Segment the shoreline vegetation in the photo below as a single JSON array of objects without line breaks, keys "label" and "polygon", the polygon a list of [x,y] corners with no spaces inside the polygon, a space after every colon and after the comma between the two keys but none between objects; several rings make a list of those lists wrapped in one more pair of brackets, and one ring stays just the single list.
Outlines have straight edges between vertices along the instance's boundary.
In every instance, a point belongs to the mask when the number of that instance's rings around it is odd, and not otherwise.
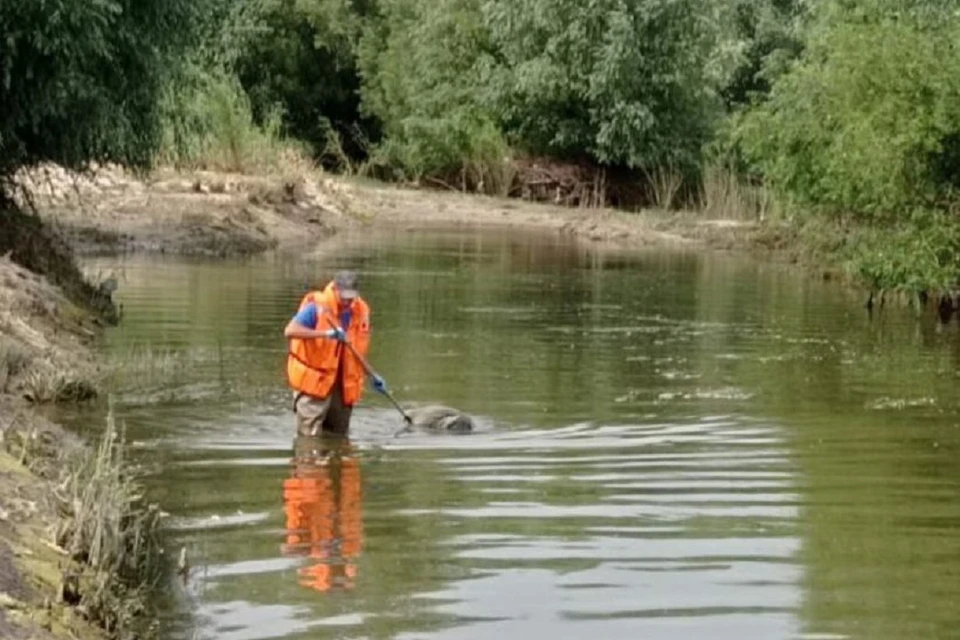
[{"label": "shoreline vegetation", "polygon": [[566,0],[112,0],[97,3],[59,0],[49,4],[5,3],[0,12],[8,36],[0,40],[0,371],[0,633],[5,637],[148,637],[154,630],[145,593],[161,579],[160,511],[140,494],[137,469],[124,457],[123,429],[108,418],[100,443],[83,442],[42,417],[38,405],[84,401],[110,392],[109,374],[94,355],[104,328],[120,321],[110,278],[91,284],[78,267],[75,256],[145,251],[224,258],[321,243],[352,227],[508,226],[533,228],[627,248],[656,243],[757,252],[863,288],[868,307],[895,296],[950,320],[960,302],[960,81],[960,15],[948,0],[744,0],[601,2]]},{"label": "shoreline vegetation", "polygon": [[[179,57],[160,70],[139,100],[111,106],[112,80],[101,77],[103,100],[88,122],[99,142],[85,153],[85,141],[68,138],[62,159],[47,149],[15,159],[3,174],[49,194],[45,215],[80,252],[155,251],[218,256],[253,254],[296,240],[316,242],[351,224],[441,224],[443,215],[404,210],[414,188],[426,209],[462,207],[447,216],[459,225],[472,214],[492,225],[488,208],[501,208],[502,224],[530,225],[532,220],[567,218],[569,231],[593,240],[644,240],[672,235],[714,246],[760,251],[830,272],[863,288],[866,301],[894,296],[923,301],[952,314],[960,287],[960,109],[953,97],[960,88],[960,55],[943,57],[960,30],[960,16],[943,0],[924,0],[905,10],[899,0],[712,0],[698,8],[713,20],[694,20],[689,0],[628,7],[602,2],[590,9],[566,0],[544,13],[539,0],[367,0],[363,2],[262,0],[208,1],[169,8],[169,19],[186,19],[184,40],[169,42],[142,23],[114,25],[146,32]],[[106,172],[79,183],[66,171],[104,160],[115,162]],[[120,126],[117,140],[102,137],[109,115],[143,131],[140,137]],[[69,205],[68,185],[91,196],[84,207]],[[473,200],[452,198],[459,193],[484,196]],[[599,42],[588,33],[610,33]]]},{"label": "shoreline vegetation", "polygon": [[[98,441],[86,442],[44,417],[44,406],[85,401],[99,395],[110,372],[93,354],[103,326],[116,320],[111,305],[94,289],[83,284],[69,254],[43,234],[36,237],[31,250],[43,252],[44,265],[53,275],[43,276],[16,263],[9,254],[0,258],[0,529],[0,636],[12,638],[148,638],[155,624],[150,613],[151,593],[168,569],[160,539],[161,511],[143,497],[138,469],[126,459],[122,425],[116,424],[110,411]],[[20,258],[29,263],[41,258],[20,252]]]}]

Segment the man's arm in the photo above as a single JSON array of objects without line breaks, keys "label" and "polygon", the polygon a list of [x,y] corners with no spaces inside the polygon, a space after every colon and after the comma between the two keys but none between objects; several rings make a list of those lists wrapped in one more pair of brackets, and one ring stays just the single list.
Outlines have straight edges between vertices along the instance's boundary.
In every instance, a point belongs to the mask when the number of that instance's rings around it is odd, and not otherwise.
[{"label": "man's arm", "polygon": [[315,304],[311,303],[305,307],[292,318],[285,328],[284,333],[285,338],[290,339],[307,339],[330,338],[334,335],[332,330],[317,330],[310,327],[316,326],[316,321],[318,310]]},{"label": "man's arm", "polygon": [[284,331],[285,338],[290,339],[312,339],[332,337],[332,331],[320,331],[308,328],[298,323],[295,318],[289,322]]}]

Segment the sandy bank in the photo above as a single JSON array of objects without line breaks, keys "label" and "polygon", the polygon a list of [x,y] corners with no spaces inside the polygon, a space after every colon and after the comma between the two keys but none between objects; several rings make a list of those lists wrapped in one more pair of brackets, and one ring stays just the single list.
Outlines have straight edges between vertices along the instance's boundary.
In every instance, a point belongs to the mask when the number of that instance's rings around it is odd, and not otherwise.
[{"label": "sandy bank", "polygon": [[528,201],[404,187],[364,180],[346,179],[314,171],[298,171],[288,175],[260,176],[198,171],[184,173],[163,168],[142,179],[117,167],[99,168],[94,175],[76,176],[56,167],[44,167],[20,176],[43,219],[55,226],[80,255],[147,251],[181,255],[226,256],[249,255],[277,248],[315,245],[347,227],[402,227],[409,230],[458,227],[499,227],[531,229],[621,246],[679,245],[721,248],[763,247],[769,243],[770,230],[754,223],[732,220],[708,220],[694,213],[626,212],[609,209],[581,209]]}]

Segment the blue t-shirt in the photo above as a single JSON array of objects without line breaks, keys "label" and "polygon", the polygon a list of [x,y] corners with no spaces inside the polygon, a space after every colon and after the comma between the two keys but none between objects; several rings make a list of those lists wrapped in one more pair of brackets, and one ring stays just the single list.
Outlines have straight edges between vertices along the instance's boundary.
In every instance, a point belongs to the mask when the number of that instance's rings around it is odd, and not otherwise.
[{"label": "blue t-shirt", "polygon": [[[316,304],[312,302],[309,303],[295,315],[294,319],[297,323],[309,328],[316,328],[318,310]],[[348,307],[343,310],[340,315],[340,325],[344,331],[348,331],[352,315],[352,310]],[[319,330],[328,330],[333,327],[318,327]]]}]

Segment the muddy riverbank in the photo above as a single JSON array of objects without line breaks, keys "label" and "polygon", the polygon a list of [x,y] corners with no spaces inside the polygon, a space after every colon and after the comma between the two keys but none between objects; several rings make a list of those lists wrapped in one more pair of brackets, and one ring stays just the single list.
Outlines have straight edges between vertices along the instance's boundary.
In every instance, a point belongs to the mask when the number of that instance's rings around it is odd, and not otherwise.
[{"label": "muddy riverbank", "polygon": [[64,520],[54,496],[55,479],[43,477],[39,445],[48,445],[47,461],[54,461],[57,451],[66,452],[82,446],[76,438],[41,417],[29,399],[50,395],[79,381],[85,382],[97,376],[95,367],[90,366],[90,340],[94,330],[83,313],[49,282],[5,257],[0,259],[0,424],[3,446],[0,450],[0,637],[11,638],[73,637],[100,637],[91,625],[61,598],[64,552],[56,543],[56,530]]},{"label": "muddy riverbank", "polygon": [[140,500],[138,478],[122,455],[123,443],[116,429],[98,427],[106,439],[98,444],[86,442],[46,418],[44,408],[56,403],[84,402],[99,395],[109,374],[96,355],[103,327],[113,321],[112,307],[99,290],[84,283],[69,254],[29,217],[4,209],[0,249],[0,638],[108,638],[147,637],[151,623],[147,612],[145,585],[162,565],[157,559],[162,552],[155,534],[161,512]]},{"label": "muddy riverbank", "polygon": [[298,170],[285,174],[254,176],[218,172],[158,170],[147,176],[136,176],[117,167],[102,167],[88,175],[71,174],[58,167],[43,167],[20,176],[20,182],[30,191],[35,209],[82,255],[146,252],[220,257],[250,255],[282,247],[313,246],[350,227],[401,227],[411,231],[444,228],[483,227],[535,229],[618,246],[689,245],[728,249],[783,249],[778,228],[742,220],[710,220],[692,212],[624,212],[611,209],[571,208],[522,200],[462,194],[457,192],[406,188],[378,182],[342,178],[314,171]]}]

